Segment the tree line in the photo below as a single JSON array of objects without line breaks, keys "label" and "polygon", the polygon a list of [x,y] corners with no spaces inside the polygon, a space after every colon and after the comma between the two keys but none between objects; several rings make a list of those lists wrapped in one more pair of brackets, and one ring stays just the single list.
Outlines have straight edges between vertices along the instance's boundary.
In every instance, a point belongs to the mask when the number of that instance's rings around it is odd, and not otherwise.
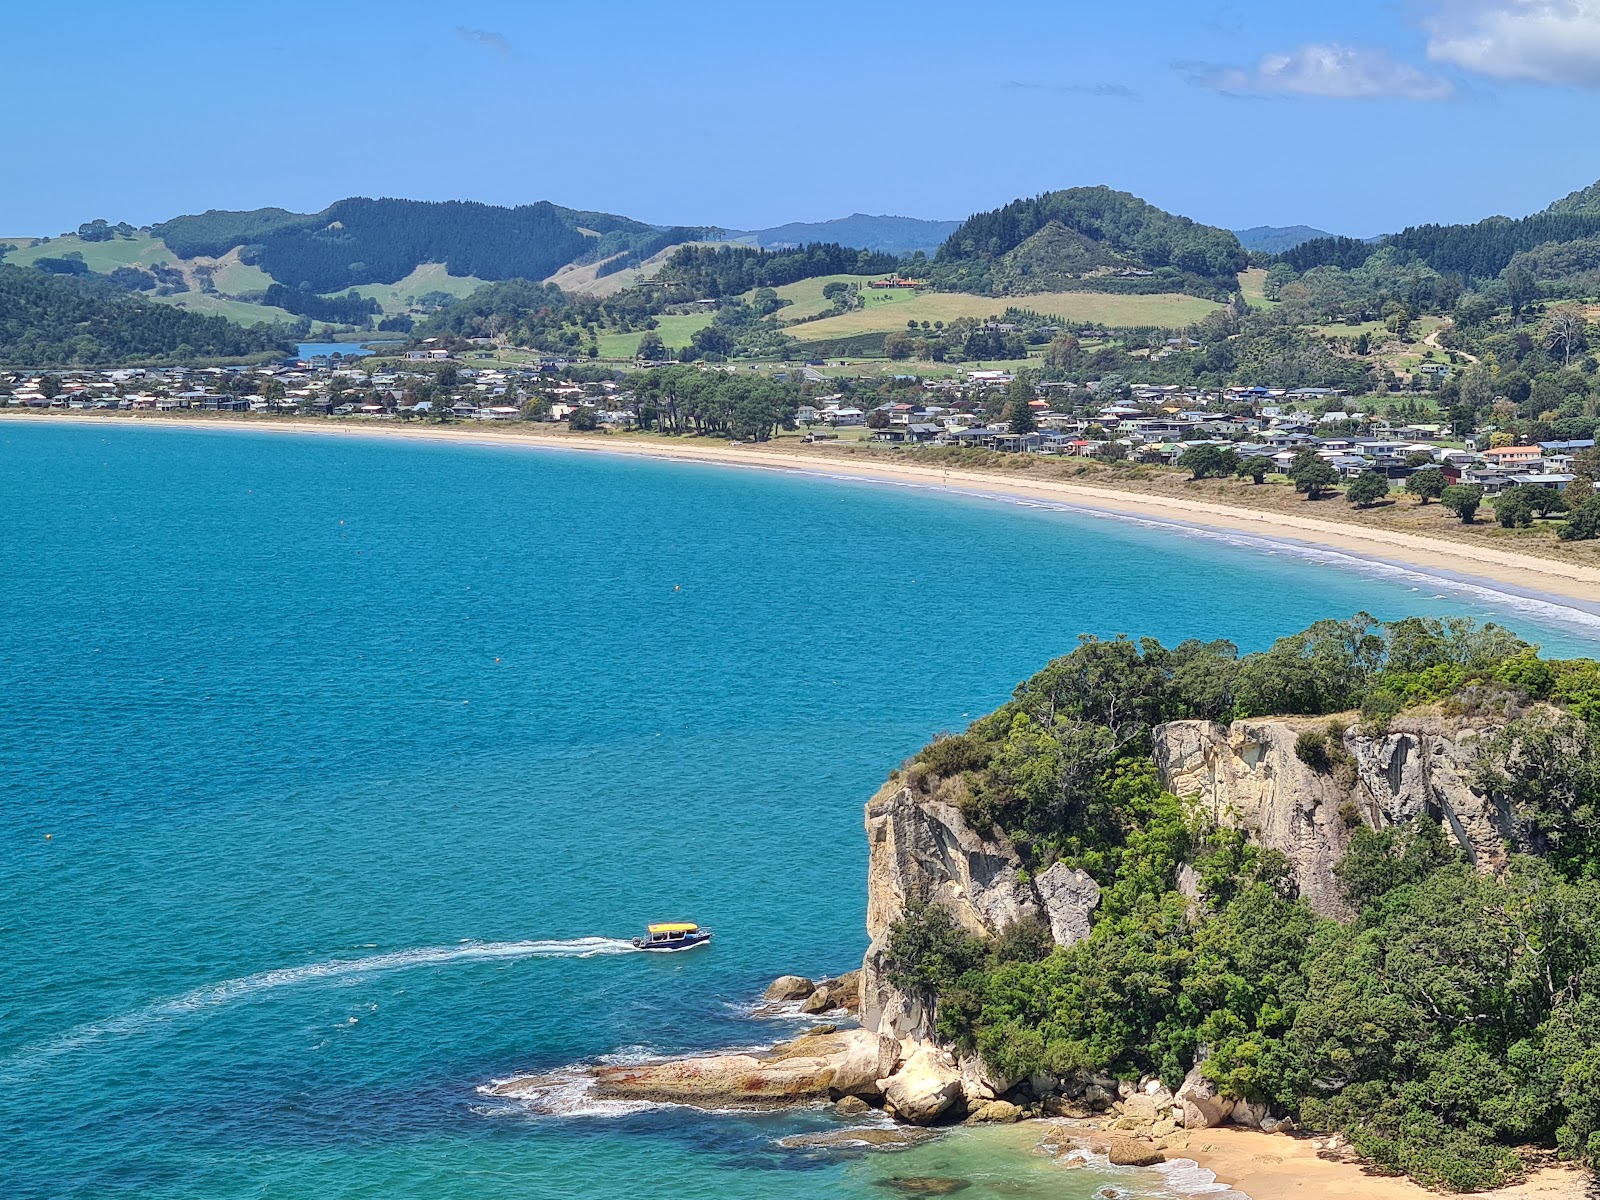
[{"label": "tree line", "polygon": [[281,328],[262,325],[246,328],[219,317],[196,315],[170,305],[151,302],[100,279],[52,274],[0,264],[0,362],[37,367],[98,366],[132,362],[179,361],[196,358],[240,358],[267,352],[289,353]]}]

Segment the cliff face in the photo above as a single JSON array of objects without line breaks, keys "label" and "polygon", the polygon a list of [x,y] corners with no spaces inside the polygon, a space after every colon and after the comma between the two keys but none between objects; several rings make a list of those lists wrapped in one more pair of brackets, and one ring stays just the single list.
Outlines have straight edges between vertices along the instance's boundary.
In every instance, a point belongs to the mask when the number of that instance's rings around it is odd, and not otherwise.
[{"label": "cliff face", "polygon": [[1196,799],[1216,821],[1248,830],[1258,843],[1288,856],[1302,894],[1321,914],[1342,915],[1334,871],[1358,822],[1379,829],[1424,813],[1439,819],[1475,865],[1486,871],[1500,866],[1515,835],[1512,817],[1476,790],[1471,781],[1479,746],[1498,729],[1480,722],[1415,716],[1395,721],[1388,733],[1373,738],[1350,730],[1343,737],[1347,766],[1318,772],[1295,755],[1295,739],[1305,729],[1326,727],[1325,719],[1248,719],[1227,725],[1198,721],[1174,722],[1154,729],[1154,758],[1165,788],[1178,796]]},{"label": "cliff face", "polygon": [[932,1039],[932,1015],[924,997],[895,988],[886,977],[887,932],[909,903],[931,902],[943,906],[962,927],[979,936],[992,937],[1018,921],[1031,918],[1047,922],[1057,943],[1066,944],[1088,935],[1090,914],[1099,901],[1099,888],[1089,876],[1058,864],[1031,881],[1024,874],[1022,862],[1007,840],[973,830],[955,805],[921,794],[905,783],[891,780],[867,805],[866,826],[870,849],[867,922],[870,941],[861,976],[861,1020],[866,1027],[899,1039]]}]

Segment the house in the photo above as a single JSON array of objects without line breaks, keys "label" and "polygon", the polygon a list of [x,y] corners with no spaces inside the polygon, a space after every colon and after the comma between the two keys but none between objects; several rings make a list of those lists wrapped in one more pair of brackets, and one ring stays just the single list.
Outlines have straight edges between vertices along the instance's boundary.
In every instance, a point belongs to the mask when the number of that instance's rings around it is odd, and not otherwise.
[{"label": "house", "polygon": [[517,420],[520,416],[520,411],[512,406],[493,406],[479,409],[476,414],[478,420],[493,421],[510,421]]},{"label": "house", "polygon": [[1438,379],[1448,378],[1452,371],[1450,365],[1444,363],[1430,362],[1423,362],[1417,369],[1418,374]]},{"label": "house", "polygon": [[1536,445],[1500,447],[1483,450],[1483,458],[1496,467],[1507,469],[1528,469],[1542,465],[1544,454],[1540,447]]}]

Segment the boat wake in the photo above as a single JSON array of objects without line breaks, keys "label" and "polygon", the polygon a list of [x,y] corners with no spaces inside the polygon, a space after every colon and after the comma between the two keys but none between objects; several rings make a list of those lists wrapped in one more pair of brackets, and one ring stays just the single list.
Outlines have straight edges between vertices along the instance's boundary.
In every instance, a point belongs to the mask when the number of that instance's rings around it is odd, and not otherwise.
[{"label": "boat wake", "polygon": [[640,953],[628,940],[602,937],[583,937],[574,939],[491,942],[465,941],[454,946],[416,948],[354,958],[341,958],[263,971],[196,988],[105,1020],[83,1024],[46,1044],[24,1048],[0,1067],[0,1080],[19,1068],[38,1065],[42,1061],[103,1041],[131,1037],[191,1016],[304,984],[326,980],[347,985],[377,974],[462,963],[543,958],[587,958]]}]

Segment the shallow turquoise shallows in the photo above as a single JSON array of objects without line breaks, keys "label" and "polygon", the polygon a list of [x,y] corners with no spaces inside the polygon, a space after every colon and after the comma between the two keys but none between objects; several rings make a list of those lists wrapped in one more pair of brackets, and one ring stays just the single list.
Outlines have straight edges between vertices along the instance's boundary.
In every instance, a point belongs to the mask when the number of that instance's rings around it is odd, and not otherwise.
[{"label": "shallow turquoise shallows", "polygon": [[[1235,638],[1248,649],[1328,615],[1487,612],[1468,597],[1163,530],[970,498],[732,469],[498,447],[176,429],[3,423],[0,435],[0,1194],[12,1200],[139,1198],[886,1197],[883,1180],[906,1175],[972,1180],[964,1196],[1090,1196],[1106,1174],[1066,1170],[987,1136],[957,1135],[904,1155],[785,1150],[777,1139],[832,1127],[832,1114],[703,1115],[679,1109],[541,1114],[479,1092],[490,1080],[612,1056],[767,1042],[794,1028],[745,1015],[772,975],[848,970],[864,949],[863,803],[888,771],[929,738],[1001,703],[1016,682],[1087,632]],[[714,946],[675,957],[634,954],[616,940],[672,917],[713,926]],[[1499,617],[1563,653],[1581,648],[1582,634],[1505,605]],[[1119,1175],[1136,1194],[1183,1186],[1181,1177]]]}]

